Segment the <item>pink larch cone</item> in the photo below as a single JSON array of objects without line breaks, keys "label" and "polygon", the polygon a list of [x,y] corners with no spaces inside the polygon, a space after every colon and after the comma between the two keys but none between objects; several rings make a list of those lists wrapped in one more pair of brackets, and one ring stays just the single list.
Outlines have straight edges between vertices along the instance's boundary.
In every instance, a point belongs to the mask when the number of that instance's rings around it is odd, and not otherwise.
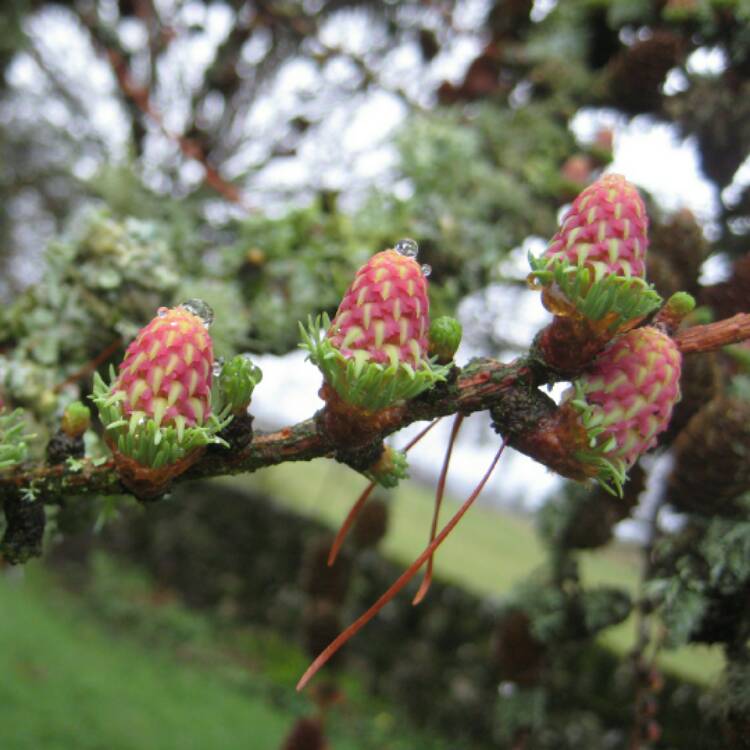
[{"label": "pink larch cone", "polygon": [[590,438],[595,441],[591,452],[593,456],[611,463],[619,471],[626,472],[635,462],[640,455],[655,445],[657,436],[667,428],[675,405],[680,397],[681,354],[672,338],[652,327],[640,327],[632,330],[616,339],[596,358],[591,367],[575,384],[575,397],[569,401],[572,406],[582,411],[584,424]]},{"label": "pink larch cone", "polygon": [[170,309],[160,308],[155,318],[142,329],[128,348],[112,391],[126,393],[121,407],[125,416],[129,416],[134,412],[143,412],[158,425],[197,426],[203,425],[210,412],[213,353],[211,339],[201,318],[181,306]]},{"label": "pink larch cone", "polygon": [[550,260],[563,260],[575,265],[585,265],[593,269],[596,280],[608,274],[623,276],[645,277],[645,256],[648,244],[648,219],[644,204],[636,188],[621,175],[609,174],[602,177],[580,193],[565,216],[560,228],[551,241],[543,257]]},{"label": "pink larch cone", "polygon": [[429,318],[429,306],[426,280],[418,263],[412,258],[390,249],[376,254],[358,271],[352,284],[342,300],[327,335],[332,346],[340,351],[344,357],[382,364],[404,363],[417,370],[427,357]]},{"label": "pink larch cone", "polygon": [[[413,398],[436,383],[446,379],[450,367],[434,364],[429,357],[429,308],[426,273],[414,259],[417,249],[414,240],[402,240],[392,249],[379,252],[360,268],[346,293],[325,335],[321,338],[319,323],[311,320],[308,329],[301,327],[304,347],[308,349],[311,361],[319,367],[325,379],[322,395],[331,410],[337,400],[349,411],[353,408],[373,415],[399,401]],[[362,414],[357,419],[364,425]]]}]

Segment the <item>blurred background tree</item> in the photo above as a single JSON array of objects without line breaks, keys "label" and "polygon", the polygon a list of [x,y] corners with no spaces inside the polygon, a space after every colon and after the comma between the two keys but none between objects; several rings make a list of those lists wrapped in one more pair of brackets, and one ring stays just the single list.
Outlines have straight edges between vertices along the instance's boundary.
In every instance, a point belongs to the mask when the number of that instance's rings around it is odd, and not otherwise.
[{"label": "blurred background tree", "polygon": [[[691,323],[750,310],[750,182],[747,177],[750,142],[750,6],[740,0],[430,1],[183,2],[148,0],[10,1],[0,7],[0,245],[1,279],[0,376],[5,405],[25,407],[38,459],[68,403],[90,391],[90,368],[117,361],[127,342],[158,306],[200,296],[214,306],[216,353],[285,354],[297,348],[297,321],[322,311],[333,312],[356,266],[403,235],[420,240],[420,261],[430,264],[434,313],[461,311],[473,351],[494,356],[527,348],[533,329],[522,317],[524,255],[555,231],[559,209],[611,163],[624,128],[668,126],[676,139],[692,144],[714,205],[698,211],[648,198],[652,223],[649,277],[664,296],[683,288],[702,304]],[[478,747],[748,747],[750,588],[748,348],[741,346],[686,358],[682,401],[658,453],[634,468],[625,501],[572,485],[557,490],[538,516],[543,549],[521,567],[533,576],[498,603],[479,596],[508,586],[448,587],[417,611],[406,602],[350,651],[370,691],[397,701],[416,723]],[[385,497],[372,504],[341,571],[330,580],[320,562],[326,530],[275,509],[257,483],[180,491],[180,501],[142,512],[131,508],[95,544],[128,557],[188,604],[301,639],[312,655],[394,575],[373,549],[399,504]],[[85,564],[94,603],[116,624],[136,616],[113,605],[124,593],[100,591],[119,578],[94,553],[91,531],[116,514],[126,501],[69,499],[48,524],[58,559]],[[721,644],[727,666],[711,692],[659,674],[663,650],[695,643]],[[584,570],[607,567],[606,557],[588,553],[611,542],[617,523],[639,512],[646,518],[637,586],[631,566],[610,578]],[[316,719],[295,729],[286,747],[322,747],[322,716],[339,712],[338,688],[318,697]],[[594,640],[633,613],[637,636],[614,657]],[[359,718],[369,738],[354,747],[397,747],[402,738]],[[727,271],[718,284],[701,275],[707,260]],[[165,632],[196,625],[181,609]],[[273,494],[291,496],[294,479],[272,484]],[[693,649],[680,658],[704,669]],[[436,736],[406,746],[441,746]],[[243,530],[234,547],[226,542],[232,529]]]}]

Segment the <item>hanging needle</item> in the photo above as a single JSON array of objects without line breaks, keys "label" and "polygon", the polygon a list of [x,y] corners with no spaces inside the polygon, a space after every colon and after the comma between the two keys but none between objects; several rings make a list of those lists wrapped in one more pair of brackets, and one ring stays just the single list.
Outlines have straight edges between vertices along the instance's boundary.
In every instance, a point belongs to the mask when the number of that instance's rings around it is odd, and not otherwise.
[{"label": "hanging needle", "polygon": [[[455,417],[439,478],[436,490],[435,501],[429,540],[431,542],[435,539],[439,518],[452,451],[460,428],[464,419],[464,415],[459,413]],[[412,602],[414,606],[418,605],[425,597],[431,585],[433,569],[434,555],[430,555],[427,564],[427,568],[421,585]]]},{"label": "hanging needle", "polygon": [[[329,567],[334,564],[347,535],[354,523],[362,508],[377,484],[376,482],[371,482],[365,489],[350,509],[337,534],[332,544],[327,561]],[[437,418],[415,436],[404,448],[404,452],[407,452],[416,444],[436,425],[440,418]]]},{"label": "hanging needle", "polygon": [[468,510],[484,488],[503,452],[505,444],[503,442],[486,472],[471,494],[443,529],[421,554],[384,594],[371,607],[349,626],[327,646],[308,668],[299,681],[296,690],[301,691],[315,675],[341,647],[365,626],[387,604],[406,586],[426,561],[442,543]]}]

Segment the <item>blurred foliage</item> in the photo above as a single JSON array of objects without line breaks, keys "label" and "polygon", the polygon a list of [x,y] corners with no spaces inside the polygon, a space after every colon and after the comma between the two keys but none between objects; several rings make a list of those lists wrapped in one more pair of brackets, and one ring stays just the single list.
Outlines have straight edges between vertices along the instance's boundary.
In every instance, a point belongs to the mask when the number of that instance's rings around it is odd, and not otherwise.
[{"label": "blurred foliage", "polygon": [[[549,107],[537,105],[513,111],[504,111],[490,105],[481,105],[469,115],[449,110],[414,119],[400,138],[401,170],[411,189],[412,196],[401,202],[382,196],[394,224],[400,216],[406,234],[420,239],[420,259],[432,266],[431,283],[444,287],[435,295],[442,305],[437,310],[448,312],[460,297],[489,283],[497,274],[497,265],[501,258],[531,235],[551,235],[555,225],[558,167],[574,146],[573,138],[564,123],[556,122]],[[377,214],[381,226],[386,226],[381,208]]]},{"label": "blurred foliage", "polygon": [[310,207],[291,212],[280,219],[252,218],[239,223],[236,242],[222,252],[222,271],[229,277],[237,278],[243,297],[249,305],[249,340],[253,351],[283,353],[295,348],[298,342],[296,323],[321,310],[334,312],[355,268],[371,254],[373,245],[370,239],[360,235],[347,217],[327,212],[317,203]]},{"label": "blurred foliage", "polygon": [[[576,738],[589,738],[595,748],[606,734],[625,739],[630,718],[627,681],[620,678],[621,660],[591,640],[590,635],[626,618],[631,605],[627,594],[613,587],[582,588],[572,577],[560,589],[550,579],[546,568],[502,602],[487,601],[456,586],[434,581],[428,600],[420,607],[411,606],[416,581],[369,625],[365,638],[353,639],[328,674],[329,683],[348,690],[348,668],[355,668],[368,691],[399,705],[416,725],[431,728],[457,747],[510,747],[515,729],[529,730],[528,720],[534,719],[534,748],[576,748]],[[172,617],[180,629],[185,614],[173,596],[195,608],[212,610],[224,629],[235,623],[266,627],[317,652],[323,640],[365,608],[399,575],[401,569],[368,545],[349,540],[334,568],[325,565],[332,535],[327,528],[235,484],[202,482],[180,487],[171,502],[127,512],[125,523],[110,525],[98,539],[82,530],[68,534],[53,550],[53,565],[67,577],[76,570],[93,581],[106,617],[130,625],[136,615],[129,573],[120,580],[111,573],[136,560],[157,582],[163,601],[160,613],[144,633],[149,640],[169,641]],[[665,706],[663,722],[670,746],[705,750],[708,735],[696,723],[698,690],[667,678],[665,692],[670,697],[682,690],[683,698]],[[284,670],[285,680],[297,679],[302,664],[295,661]],[[531,615],[509,625],[508,618],[529,607]],[[117,563],[104,562],[100,550],[116,554]],[[102,565],[111,572],[101,580]]]},{"label": "blurred foliage", "polygon": [[745,644],[750,636],[750,626],[742,616],[750,585],[750,523],[724,520],[716,518],[702,523],[696,521],[673,538],[665,538],[657,549],[656,573],[648,586],[656,601],[662,602],[664,619],[672,642],[677,645],[690,641],[713,643],[726,643],[731,650]]},{"label": "blurred foliage", "polygon": [[[28,453],[38,460],[67,403],[88,396],[93,369],[110,365],[156,308],[200,296],[214,307],[216,353],[229,358],[242,351],[283,354],[297,347],[297,321],[334,310],[356,267],[373,253],[411,235],[421,243],[420,261],[431,265],[433,314],[451,314],[467,295],[507,279],[504,261],[530,238],[551,236],[559,208],[610,164],[617,135],[605,127],[578,142],[570,126],[578,113],[607,114],[606,122],[666,123],[696,144],[701,170],[719,196],[709,238],[692,213],[662,211],[650,200],[653,239],[649,273],[663,294],[688,289],[717,317],[748,311],[749,192],[738,177],[750,145],[750,11],[742,0],[565,0],[543,11],[527,0],[497,0],[466,30],[453,2],[290,2],[162,3],[20,0],[0,7],[0,258],[4,264],[0,318],[0,386],[7,408],[22,406],[36,439]],[[418,610],[399,600],[384,611],[380,630],[350,648],[368,661],[368,680],[418,717],[460,737],[482,736],[534,748],[626,747],[637,694],[655,692],[638,665],[603,663],[591,639],[635,611],[642,635],[640,651],[687,642],[720,643],[731,659],[715,704],[727,747],[743,747],[749,622],[747,430],[715,405],[747,360],[740,348],[684,370],[685,403],[659,450],[690,457],[690,472],[675,462],[666,486],[680,490],[656,498],[644,551],[644,592],[633,600],[621,589],[588,588],[579,575],[581,552],[603,546],[641,499],[649,461],[634,470],[623,503],[580,488],[558,491],[539,517],[549,562],[499,608],[447,586],[434,592],[440,607]],[[217,510],[211,501],[187,510],[168,505],[120,533],[160,578],[183,591],[189,604],[217,606],[291,633],[305,613],[317,637],[342,614],[306,601],[298,586],[304,523],[267,514],[253,526],[233,515],[254,502]],[[387,94],[409,113],[395,138],[394,165],[367,188],[344,155],[340,122],[326,117],[344,103],[363,103],[369,94]],[[396,573],[370,550],[361,555],[347,607],[368,605]],[[282,168],[322,148],[327,143],[344,178],[331,179],[316,161],[305,184],[286,188]],[[690,747],[680,731],[684,705],[661,699],[666,746]],[[718,255],[737,259],[727,281],[707,287],[699,276],[705,259]],[[469,41],[474,56],[458,79],[437,83],[456,44]],[[331,41],[329,22],[367,28],[367,49]],[[295,66],[310,78],[287,101],[273,87]],[[683,512],[683,526],[676,531],[660,523],[662,504]],[[403,52],[413,53],[408,76],[388,65]],[[277,554],[260,555],[247,544],[248,529]],[[719,58],[708,73],[696,65],[696,51]],[[80,60],[54,44],[64,37],[81,51]],[[75,525],[64,509],[56,520],[61,533]],[[491,628],[495,628],[495,663],[488,668]],[[104,500],[100,520],[116,512],[116,503]],[[88,454],[100,449],[88,432]],[[439,107],[425,93],[431,85]]]},{"label": "blurred foliage", "polygon": [[[166,750],[233,747],[239,737],[247,737],[260,750],[278,748],[293,721],[309,712],[309,700],[292,690],[296,674],[306,658],[298,647],[270,631],[234,624],[187,608],[172,591],[154,583],[141,569],[98,553],[84,581],[68,567],[63,582],[51,572],[31,567],[23,583],[6,576],[0,578],[0,597],[7,609],[0,625],[0,663],[7,677],[0,687],[4,709],[0,732],[0,745],[17,750],[30,750],[54,743],[58,747],[127,749],[151,746]],[[338,750],[448,750],[448,742],[432,733],[412,727],[401,710],[364,694],[357,679],[352,678],[345,708],[329,712],[325,731]],[[85,720],[86,732],[82,738],[80,720]],[[112,679],[117,674],[127,674],[127,680]]]}]

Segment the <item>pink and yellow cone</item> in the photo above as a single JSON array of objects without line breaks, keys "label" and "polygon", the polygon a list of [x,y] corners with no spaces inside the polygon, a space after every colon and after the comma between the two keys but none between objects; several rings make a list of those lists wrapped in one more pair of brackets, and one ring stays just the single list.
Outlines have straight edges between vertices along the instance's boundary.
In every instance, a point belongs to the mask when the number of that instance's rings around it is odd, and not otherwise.
[{"label": "pink and yellow cone", "polygon": [[635,328],[615,340],[596,358],[588,371],[575,383],[560,411],[576,410],[585,431],[589,444],[577,451],[576,457],[591,468],[591,473],[605,484],[611,484],[619,491],[627,471],[643,453],[655,445],[657,436],[667,428],[675,405],[680,397],[681,354],[672,338],[653,327]]},{"label": "pink and yellow cone", "polygon": [[98,406],[107,441],[112,451],[124,483],[140,497],[151,497],[161,493],[172,478],[186,469],[199,457],[208,443],[224,443],[216,434],[226,425],[211,412],[211,385],[213,361],[212,344],[205,319],[198,314],[205,305],[198,300],[171,309],[160,308],[155,318],[141,330],[129,346],[112,385],[108,386],[99,376],[95,376],[93,400]]},{"label": "pink and yellow cone", "polygon": [[390,249],[376,254],[358,271],[324,337],[320,338],[318,325],[311,323],[307,331],[302,330],[304,345],[310,353],[310,358],[322,371],[327,384],[348,404],[370,411],[382,409],[399,400],[411,398],[446,376],[446,368],[432,365],[428,357],[429,303],[427,295],[427,280],[419,264],[409,255]]},{"label": "pink and yellow cone", "polygon": [[157,426],[172,425],[183,431],[186,426],[202,425],[210,413],[213,352],[211,339],[202,319],[183,307],[160,308],[156,316],[138,335],[128,348],[112,391],[125,395],[121,403],[124,415],[142,414],[154,420]]},{"label": "pink and yellow cone", "polygon": [[429,304],[427,296],[427,283],[418,263],[413,259],[390,249],[376,254],[359,269],[352,284],[344,296],[327,334],[330,343],[345,357],[383,364],[407,364],[416,370],[424,360],[427,349],[427,332],[429,328]]},{"label": "pink and yellow cone", "polygon": [[563,261],[572,265],[591,268],[595,281],[606,275],[612,275],[643,278],[645,274],[645,258],[648,245],[648,218],[644,204],[636,188],[620,174],[609,174],[602,177],[580,193],[566,214],[558,231],[554,236],[542,257],[548,262]]}]

